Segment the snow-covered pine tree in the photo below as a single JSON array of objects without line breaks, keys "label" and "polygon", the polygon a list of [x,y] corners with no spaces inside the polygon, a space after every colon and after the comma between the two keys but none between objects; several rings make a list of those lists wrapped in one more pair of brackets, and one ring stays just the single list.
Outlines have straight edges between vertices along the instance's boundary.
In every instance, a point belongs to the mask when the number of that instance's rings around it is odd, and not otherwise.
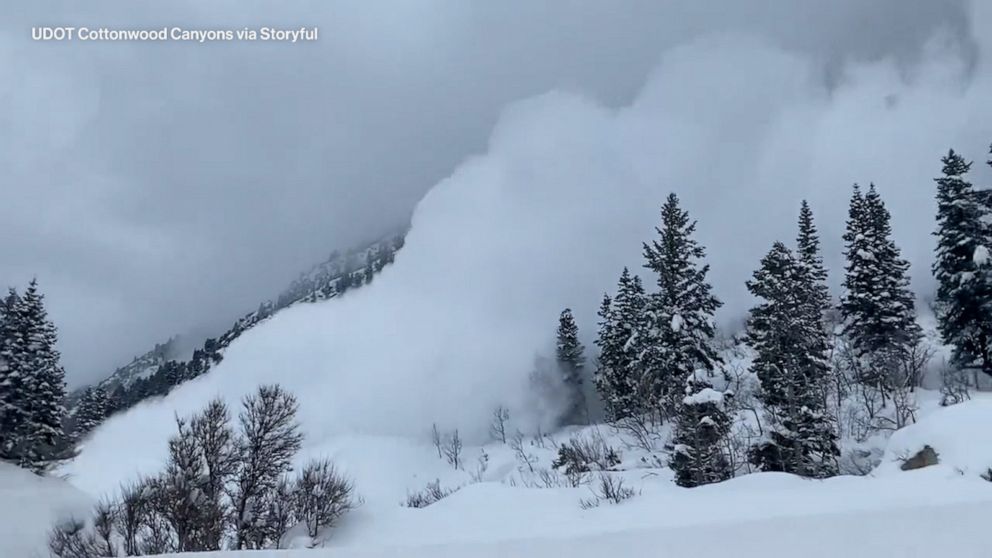
[{"label": "snow-covered pine tree", "polygon": [[937,281],[936,310],[939,330],[945,343],[953,346],[952,363],[961,368],[979,369],[992,376],[992,314],[988,311],[992,300],[992,260],[989,256],[990,241],[989,228],[985,222],[988,217],[987,207],[978,200],[972,185],[964,178],[972,165],[951,149],[942,159],[942,177],[937,178],[937,229],[934,234],[938,239],[935,260],[931,269]]},{"label": "snow-covered pine tree", "polygon": [[756,354],[751,367],[759,379],[761,387],[759,394],[769,418],[768,439],[751,449],[750,461],[764,471],[782,471],[818,478],[836,475],[837,437],[832,419],[825,409],[824,384],[828,381],[830,369],[826,359],[827,339],[820,314],[809,304],[808,295],[814,282],[808,273],[808,267],[800,262],[784,244],[776,242],[748,283],[748,290],[763,301],[751,310],[747,325],[747,341]]},{"label": "snow-covered pine tree", "polygon": [[891,238],[890,216],[873,184],[864,196],[855,184],[844,239],[846,243],[845,292],[841,299],[840,309],[844,320],[844,333],[850,341],[856,356],[864,362],[860,374],[862,383],[878,388],[885,404],[886,394],[892,391],[892,382],[897,381],[906,358],[922,337],[921,330],[916,322],[914,297],[909,287],[908,262],[901,258],[899,250]]},{"label": "snow-covered pine tree", "polygon": [[813,291],[808,295],[811,306],[818,309],[821,314],[827,311],[831,306],[829,291],[826,283],[827,279],[827,274],[820,251],[820,239],[813,218],[813,214],[806,200],[802,200],[798,226],[796,258],[799,263],[807,267],[807,273],[811,280]]},{"label": "snow-covered pine tree", "polygon": [[24,449],[20,456],[21,462],[36,469],[40,467],[62,431],[62,420],[64,413],[65,384],[64,371],[59,363],[60,355],[55,346],[57,339],[56,327],[47,317],[42,294],[38,290],[37,280],[32,280],[21,298],[18,307],[22,329],[23,349],[22,370],[26,378],[24,386],[27,403],[28,415],[21,434],[21,439]]},{"label": "snow-covered pine tree", "polygon": [[639,365],[644,381],[648,407],[656,408],[670,416],[683,396],[687,376],[698,370],[713,371],[720,358],[711,345],[714,334],[713,315],[722,303],[711,293],[711,285],[705,280],[709,266],[701,263],[706,253],[693,237],[697,223],[690,220],[688,213],[680,208],[678,197],[672,192],[661,209],[662,226],[656,229],[660,238],[644,245],[645,267],[657,273],[658,291],[648,295],[645,308],[645,337]]},{"label": "snow-covered pine tree", "polygon": [[566,308],[561,312],[557,332],[556,355],[557,365],[561,375],[562,383],[566,391],[566,404],[562,419],[563,424],[583,424],[588,422],[585,400],[583,392],[583,371],[585,363],[584,348],[578,337],[578,329],[570,309]]},{"label": "snow-covered pine tree", "polygon": [[18,310],[21,304],[19,294],[12,288],[0,305],[0,460],[16,460],[17,456],[15,451],[23,425],[27,419],[27,409],[25,401],[23,366],[23,331]]},{"label": "snow-covered pine tree", "polygon": [[601,320],[599,334],[596,342],[600,349],[599,366],[596,378],[596,387],[604,404],[608,420],[617,421],[645,411],[640,390],[641,380],[638,363],[644,320],[645,293],[639,277],[631,275],[625,267],[618,282],[617,294],[612,301],[605,295],[599,313]]},{"label": "snow-covered pine tree", "polygon": [[731,420],[724,410],[724,393],[714,390],[703,374],[692,375],[687,381],[686,394],[677,410],[672,441],[675,448],[668,464],[675,474],[675,481],[679,486],[692,487],[727,480],[734,475],[724,450],[724,442],[731,425]]},{"label": "snow-covered pine tree", "polygon": [[105,389],[98,385],[87,388],[81,397],[79,405],[75,415],[76,423],[75,434],[76,438],[81,437],[92,430],[97,426],[102,423],[109,413],[109,397]]}]

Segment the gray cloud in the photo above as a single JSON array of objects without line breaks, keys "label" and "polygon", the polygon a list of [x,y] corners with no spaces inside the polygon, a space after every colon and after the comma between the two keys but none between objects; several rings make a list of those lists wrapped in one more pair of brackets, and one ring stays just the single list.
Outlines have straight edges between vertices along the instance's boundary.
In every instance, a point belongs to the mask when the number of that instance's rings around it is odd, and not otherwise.
[{"label": "gray cloud", "polygon": [[[0,202],[0,280],[16,285],[38,275],[62,334],[61,345],[72,383],[91,380],[171,334],[195,329],[217,329],[276,292],[298,272],[335,248],[360,242],[405,221],[416,201],[468,155],[484,150],[493,125],[506,103],[556,88],[581,91],[613,107],[629,102],[667,49],[710,31],[752,31],[785,48],[799,50],[821,60],[825,81],[842,61],[892,57],[909,73],[928,39],[941,28],[970,50],[964,2],[951,0],[705,2],[679,1],[464,2],[433,0],[388,3],[304,2],[278,5],[230,0],[208,3],[186,1],[135,8],[127,2],[62,2],[20,6],[0,24],[0,165],[4,169]],[[319,26],[321,41],[301,44],[37,43],[30,41],[30,26],[59,24],[117,27]]]}]

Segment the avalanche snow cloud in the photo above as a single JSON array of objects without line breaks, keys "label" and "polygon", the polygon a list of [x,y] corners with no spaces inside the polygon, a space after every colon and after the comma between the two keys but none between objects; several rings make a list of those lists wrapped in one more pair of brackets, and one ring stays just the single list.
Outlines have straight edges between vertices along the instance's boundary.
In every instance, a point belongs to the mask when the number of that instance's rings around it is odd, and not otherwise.
[{"label": "avalanche snow cloud", "polygon": [[[660,203],[669,191],[676,191],[699,222],[698,235],[708,251],[716,293],[727,302],[721,317],[729,328],[750,305],[743,283],[773,240],[791,241],[800,199],[809,199],[830,252],[825,255],[836,283],[841,264],[840,241],[851,183],[874,181],[891,208],[896,238],[913,264],[915,289],[928,292],[932,222],[918,217],[932,214],[933,177],[939,172],[939,156],[951,146],[982,162],[992,131],[987,111],[992,92],[991,43],[978,44],[978,57],[965,57],[947,37],[934,36],[921,63],[909,74],[886,62],[845,66],[833,87],[824,86],[821,67],[812,59],[745,36],[711,36],[667,51],[632,105],[614,111],[575,94],[553,92],[507,107],[484,153],[465,161],[446,179],[435,185],[417,206],[405,248],[375,282],[334,301],[291,308],[235,341],[216,370],[157,401],[149,402],[111,420],[95,432],[70,470],[80,486],[95,491],[113,488],[122,476],[156,470],[163,459],[174,413],[189,414],[217,395],[233,404],[260,383],[278,382],[298,394],[310,453],[340,435],[355,433],[424,437],[433,422],[472,438],[483,437],[492,408],[508,404],[519,428],[528,429],[555,411],[531,406],[526,382],[536,354],[550,352],[558,312],[571,306],[590,346],[597,305],[625,265],[641,272],[640,243],[652,237]],[[992,37],[992,5],[975,3],[973,36]],[[975,176],[988,185],[988,174]]]}]

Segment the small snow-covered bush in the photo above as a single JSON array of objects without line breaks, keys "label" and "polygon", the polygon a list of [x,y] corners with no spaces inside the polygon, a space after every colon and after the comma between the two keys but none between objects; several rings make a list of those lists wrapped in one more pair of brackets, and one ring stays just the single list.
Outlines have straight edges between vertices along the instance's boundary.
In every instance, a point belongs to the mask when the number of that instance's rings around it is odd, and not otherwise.
[{"label": "small snow-covered bush", "polygon": [[612,476],[606,473],[600,473],[598,482],[593,489],[593,499],[581,500],[579,505],[584,509],[588,509],[597,507],[604,502],[615,505],[633,497],[637,493],[634,489],[625,485],[622,478]]},{"label": "small snow-covered bush", "polygon": [[296,518],[305,524],[308,534],[315,543],[319,542],[317,538],[321,530],[335,524],[338,519],[361,503],[355,496],[353,482],[339,472],[328,459],[320,459],[309,463],[301,471],[299,477],[295,480],[292,491]]},{"label": "small snow-covered bush", "polygon": [[84,522],[76,519],[71,519],[54,527],[49,535],[48,546],[52,556],[59,558],[98,558],[105,555],[101,552],[101,545],[95,534],[87,529]]},{"label": "small snow-covered bush", "polygon": [[413,508],[423,508],[433,504],[457,491],[461,487],[449,488],[441,487],[439,478],[427,484],[422,490],[408,493],[406,500],[402,505]]},{"label": "small snow-covered bush", "polygon": [[558,456],[552,463],[552,467],[556,469],[564,469],[565,475],[577,475],[595,470],[604,471],[616,466],[620,463],[620,455],[614,448],[610,446],[600,437],[580,437],[572,437],[568,442],[560,446]]}]

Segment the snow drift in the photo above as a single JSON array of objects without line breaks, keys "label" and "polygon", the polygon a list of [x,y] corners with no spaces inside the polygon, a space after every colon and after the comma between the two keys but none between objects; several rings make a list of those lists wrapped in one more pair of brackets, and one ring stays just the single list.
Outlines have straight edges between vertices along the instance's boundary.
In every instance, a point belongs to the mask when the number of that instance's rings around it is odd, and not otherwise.
[{"label": "snow drift", "polygon": [[[930,215],[939,155],[953,145],[975,159],[992,136],[992,123],[985,116],[992,91],[991,44],[980,44],[977,63],[970,67],[953,43],[935,38],[927,58],[908,73],[885,61],[847,67],[834,87],[827,87],[814,61],[746,37],[720,35],[667,52],[633,104],[614,112],[578,95],[555,92],[508,107],[494,131],[487,152],[467,161],[429,192],[417,207],[405,248],[372,285],[329,302],[290,308],[236,340],[212,373],[180,387],[163,400],[150,401],[108,421],[94,433],[68,471],[79,486],[94,493],[113,489],[122,478],[159,470],[176,413],[189,414],[217,395],[232,405],[259,384],[277,382],[299,395],[308,448],[318,448],[347,433],[404,436],[424,436],[433,422],[478,442],[494,406],[509,405],[516,427],[528,429],[555,410],[535,408],[526,384],[536,354],[549,351],[558,312],[571,306],[589,346],[601,293],[612,289],[622,265],[640,269],[640,244],[652,236],[660,203],[669,191],[676,191],[699,224],[700,241],[708,248],[716,294],[726,301],[723,320],[735,320],[750,305],[743,283],[773,239],[792,239],[800,198],[809,198],[826,244],[828,265],[839,270],[839,242],[851,182],[874,180],[892,210],[895,235],[914,265],[917,289],[926,290],[932,229],[911,218]],[[992,8],[978,1],[973,19],[978,40],[991,36]],[[768,208],[789,208],[769,215]]]},{"label": "snow drift", "polygon": [[62,480],[37,476],[30,472],[8,464],[0,462],[0,556],[12,558],[27,558],[35,556],[48,556],[45,545],[49,529],[58,522],[74,517],[82,519],[88,517],[94,500],[87,495]]}]

